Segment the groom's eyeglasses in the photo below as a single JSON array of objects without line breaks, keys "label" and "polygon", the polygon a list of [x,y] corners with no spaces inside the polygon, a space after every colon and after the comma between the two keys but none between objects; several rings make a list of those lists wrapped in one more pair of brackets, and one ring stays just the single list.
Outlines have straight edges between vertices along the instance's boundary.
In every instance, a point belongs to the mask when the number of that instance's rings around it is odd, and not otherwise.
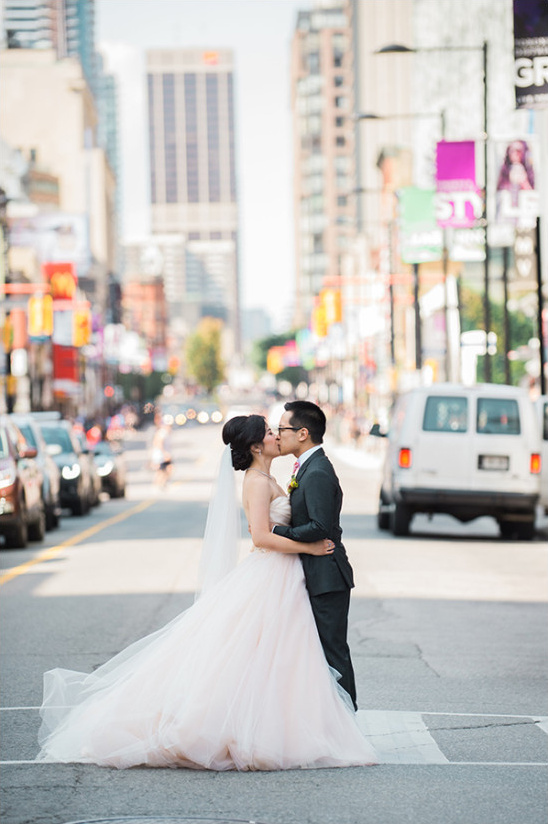
[{"label": "groom's eyeglasses", "polygon": [[276,427],[275,430],[278,434],[283,431],[286,430],[296,431],[300,431],[303,427],[292,427],[286,426],[288,427]]}]

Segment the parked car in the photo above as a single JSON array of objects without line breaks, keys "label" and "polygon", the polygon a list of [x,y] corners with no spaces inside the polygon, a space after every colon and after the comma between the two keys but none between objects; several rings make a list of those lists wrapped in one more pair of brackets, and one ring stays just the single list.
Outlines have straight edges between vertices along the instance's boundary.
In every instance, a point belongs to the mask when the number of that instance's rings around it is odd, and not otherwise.
[{"label": "parked car", "polygon": [[88,463],[91,482],[91,493],[90,504],[93,508],[101,503],[100,498],[100,494],[102,490],[102,484],[94,458],[94,451],[89,444],[84,433],[77,431],[73,433],[80,445],[83,457]]},{"label": "parked car", "polygon": [[535,510],[540,496],[540,441],[533,405],[525,391],[512,386],[483,384],[470,387],[448,384],[435,384],[428,387],[421,387],[402,394],[396,403],[388,436],[388,446],[379,501],[378,524],[381,529],[390,529],[396,535],[407,535],[414,513],[446,513],[465,523],[486,514],[497,520],[502,538],[530,539],[534,536]]},{"label": "parked car", "polygon": [[61,513],[60,493],[61,473],[59,468],[49,453],[40,428],[31,415],[16,413],[10,416],[23,435],[28,444],[37,450],[36,461],[42,473],[43,478],[42,485],[42,498],[44,506],[46,522],[46,529],[50,530],[58,526]]},{"label": "parked car", "polygon": [[536,405],[540,427],[541,448],[541,460],[540,503],[544,511],[548,516],[548,395],[543,395],[538,398]]},{"label": "parked car", "polygon": [[37,450],[28,444],[19,429],[7,416],[3,415],[0,419],[0,535],[4,536],[7,547],[24,548],[29,540],[43,541],[45,531],[45,515],[41,492],[42,482],[42,474],[35,460]]},{"label": "parked car", "polygon": [[90,464],[88,456],[83,454],[79,441],[73,433],[70,422],[62,420],[52,420],[42,417],[37,417],[37,422],[40,428],[50,454],[60,468],[61,474],[60,498],[62,507],[70,509],[74,515],[85,515],[89,510],[94,494]]},{"label": "parked car", "polygon": [[109,494],[111,498],[124,497],[126,489],[126,467],[122,451],[117,449],[107,441],[102,440],[97,443],[94,448],[94,458],[98,474],[102,483],[102,489]]}]

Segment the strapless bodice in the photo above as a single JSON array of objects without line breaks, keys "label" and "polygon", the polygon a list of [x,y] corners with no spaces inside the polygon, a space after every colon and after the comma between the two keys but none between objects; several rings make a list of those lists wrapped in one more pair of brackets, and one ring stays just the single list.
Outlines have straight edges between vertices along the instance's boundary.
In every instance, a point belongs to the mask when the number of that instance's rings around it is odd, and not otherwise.
[{"label": "strapless bodice", "polygon": [[291,518],[291,510],[289,497],[285,496],[279,496],[272,501],[270,507],[270,518],[273,524],[278,524],[289,525]]}]

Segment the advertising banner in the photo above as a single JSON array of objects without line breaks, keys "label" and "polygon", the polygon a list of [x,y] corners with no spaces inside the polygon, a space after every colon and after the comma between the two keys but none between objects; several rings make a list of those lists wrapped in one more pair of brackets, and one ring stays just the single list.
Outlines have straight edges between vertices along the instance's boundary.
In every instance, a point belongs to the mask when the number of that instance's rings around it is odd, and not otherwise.
[{"label": "advertising banner", "polygon": [[470,228],[476,225],[476,221],[482,216],[483,208],[482,190],[478,187],[476,173],[476,149],[474,141],[462,141],[456,142],[442,141],[437,143],[436,160],[436,215],[438,227]]},{"label": "advertising banner", "polygon": [[548,0],[513,0],[514,24],[514,76],[516,108],[548,108]]},{"label": "advertising banner", "polygon": [[421,189],[417,187],[406,187],[398,190],[401,246],[401,259],[408,264],[437,261],[442,259],[443,237],[442,230],[437,226],[436,219],[435,193],[434,189]]},{"label": "advertising banner", "polygon": [[494,190],[496,194],[496,201],[490,213],[492,217],[490,222],[526,228],[535,226],[540,207],[539,196],[536,186],[536,165],[537,144],[534,136],[529,135],[525,138],[499,139],[491,141],[492,159],[491,167],[496,175]]},{"label": "advertising banner", "polygon": [[79,381],[78,350],[70,346],[64,346],[53,344],[53,388],[55,397],[72,397],[78,395],[80,391]]}]

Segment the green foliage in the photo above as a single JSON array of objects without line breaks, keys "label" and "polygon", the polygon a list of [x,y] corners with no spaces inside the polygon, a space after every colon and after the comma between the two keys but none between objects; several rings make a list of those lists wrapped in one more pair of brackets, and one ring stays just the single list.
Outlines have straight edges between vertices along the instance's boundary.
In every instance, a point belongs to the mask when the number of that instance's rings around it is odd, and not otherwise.
[{"label": "green foliage", "polygon": [[[492,383],[505,383],[504,322],[504,307],[502,302],[490,301],[491,317],[491,330],[497,334],[497,353],[491,357],[491,363]],[[461,315],[461,326],[463,332],[475,329],[484,329],[483,295],[464,285],[460,291]],[[510,341],[510,349],[515,350],[520,346],[525,346],[534,335],[534,327],[533,320],[520,311],[509,313]],[[524,363],[520,361],[511,361],[510,366],[511,383],[516,385],[525,373]],[[477,379],[480,381],[485,379],[485,356],[480,356],[478,360]]]},{"label": "green foliage", "polygon": [[[295,339],[296,333],[296,329],[289,332],[277,335],[271,335],[262,339],[256,340],[253,345],[251,356],[252,361],[257,368],[262,371],[266,371],[267,367],[267,357],[269,349],[276,346],[283,346],[289,341]],[[284,369],[276,375],[276,379],[280,381],[288,381],[294,388],[300,383],[309,381],[309,372],[301,366],[291,366]]]},{"label": "green foliage", "polygon": [[253,362],[261,371],[265,371],[267,367],[267,355],[270,348],[277,346],[284,346],[286,342],[295,338],[295,331],[277,335],[271,335],[262,339],[256,340],[253,345],[251,356]]},{"label": "green foliage", "polygon": [[221,339],[222,321],[208,317],[201,321],[195,333],[188,338],[186,349],[186,359],[188,372],[209,395],[225,378],[224,366],[221,356]]}]

